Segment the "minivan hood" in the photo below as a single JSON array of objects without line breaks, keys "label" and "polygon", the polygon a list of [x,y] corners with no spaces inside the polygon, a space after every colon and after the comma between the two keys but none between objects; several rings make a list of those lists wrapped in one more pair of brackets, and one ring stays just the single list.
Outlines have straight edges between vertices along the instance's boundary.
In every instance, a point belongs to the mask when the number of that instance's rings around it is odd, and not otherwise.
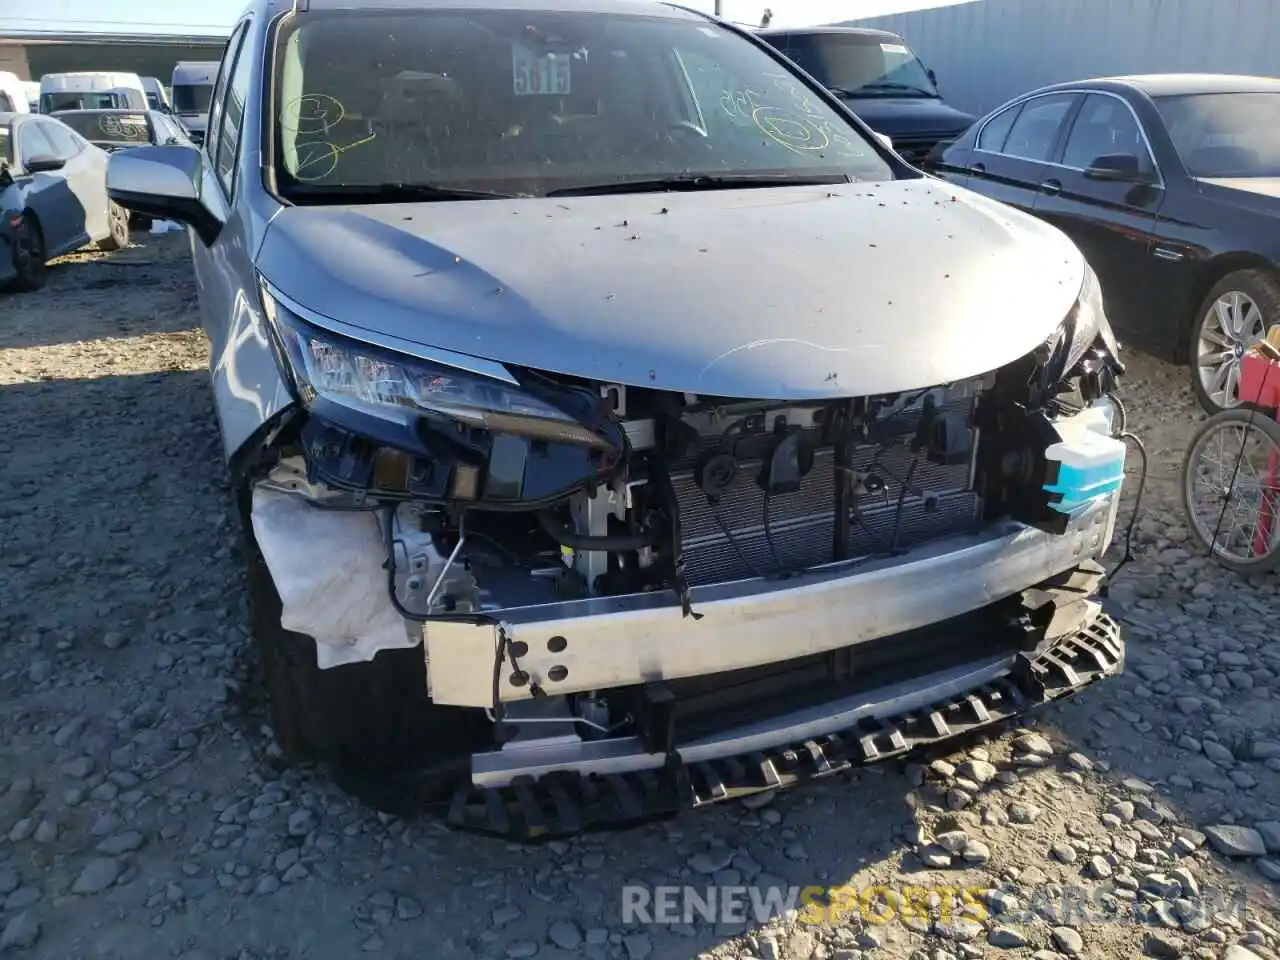
[{"label": "minivan hood", "polygon": [[874,130],[892,137],[908,138],[915,136],[957,136],[969,128],[975,120],[973,116],[956,109],[939,99],[918,97],[874,97],[840,97],[844,104]]},{"label": "minivan hood", "polygon": [[1030,352],[1051,334],[1073,305],[1083,278],[1083,258],[1059,230],[989,199],[928,178],[870,184],[568,198],[282,208],[271,222],[258,255],[260,272],[273,287],[331,329],[391,346],[432,347],[517,366],[635,386],[730,397],[790,399],[879,394],[945,383],[989,372]]}]

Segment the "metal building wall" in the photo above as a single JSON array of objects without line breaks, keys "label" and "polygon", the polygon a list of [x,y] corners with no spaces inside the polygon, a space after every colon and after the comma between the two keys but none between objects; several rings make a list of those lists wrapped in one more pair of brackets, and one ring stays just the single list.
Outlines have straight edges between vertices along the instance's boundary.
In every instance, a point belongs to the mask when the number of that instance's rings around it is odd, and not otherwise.
[{"label": "metal building wall", "polygon": [[155,77],[167,86],[172,76],[175,63],[180,60],[219,60],[225,43],[186,44],[161,42],[126,44],[67,43],[34,45],[27,48],[30,75],[34,80],[47,73],[92,70],[129,72]]},{"label": "metal building wall", "polygon": [[1012,97],[1045,84],[1097,76],[1169,72],[1198,72],[1280,75],[1280,0],[974,0],[953,5],[843,23],[885,29],[902,35],[925,64],[936,71],[943,96],[955,106],[980,115]]}]

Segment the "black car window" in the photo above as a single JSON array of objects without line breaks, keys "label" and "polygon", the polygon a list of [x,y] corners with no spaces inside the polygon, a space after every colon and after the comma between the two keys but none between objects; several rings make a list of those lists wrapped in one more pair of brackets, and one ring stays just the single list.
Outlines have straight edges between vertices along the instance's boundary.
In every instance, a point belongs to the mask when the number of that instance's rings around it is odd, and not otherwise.
[{"label": "black car window", "polygon": [[980,133],[976,144],[976,148],[983,151],[994,153],[1002,152],[1009,133],[1022,107],[1021,103],[1007,109],[993,117],[985,124]]},{"label": "black car window", "polygon": [[1120,98],[1094,93],[1086,96],[1073,124],[1066,142],[1062,161],[1063,165],[1079,169],[1087,169],[1098,156],[1125,154],[1138,157],[1140,172],[1149,175],[1154,174],[1155,167],[1137,122],[1128,106]]},{"label": "black car window", "polygon": [[227,46],[218,72],[210,102],[205,133],[204,148],[209,157],[216,165],[217,155],[217,140],[223,112],[226,89],[248,31],[248,24],[241,24],[234,32]]},{"label": "black car window", "polygon": [[246,47],[242,47],[235,64],[222,106],[222,119],[217,133],[216,164],[217,172],[229,196],[233,195],[235,184],[235,172],[247,98],[252,77],[253,59]]},{"label": "black car window", "polygon": [[1049,159],[1061,125],[1075,99],[1075,94],[1056,94],[1036,98],[1025,103],[1006,140],[1002,152],[1009,156],[1035,161],[1044,161]]},{"label": "black car window", "polygon": [[0,113],[8,113],[15,112],[13,103],[7,94],[0,90]]},{"label": "black car window", "polygon": [[[804,33],[785,34],[782,40],[784,53],[823,85],[851,94],[937,97],[937,92],[926,69],[901,39],[891,36],[828,32]],[[779,42],[776,38],[766,37],[772,44]]]},{"label": "black car window", "polygon": [[17,139],[20,157],[22,163],[37,157],[53,157],[57,156],[56,150],[40,128],[40,123],[33,121],[20,125]]},{"label": "black car window", "polygon": [[42,131],[50,141],[55,151],[55,155],[60,159],[69,160],[80,152],[82,147],[68,128],[59,122],[41,123]]},{"label": "black car window", "polygon": [[1258,93],[1245,92],[1188,95],[1159,98],[1155,101],[1178,155],[1191,176],[1206,178],[1255,178],[1280,176],[1280,93]]},{"label": "black car window", "polygon": [[79,113],[69,113],[61,115],[60,120],[73,136],[78,135],[93,142],[113,144],[136,145],[151,142],[146,113],[137,113],[114,111],[101,112],[87,111]]},{"label": "black car window", "polygon": [[[174,111],[183,114],[196,115],[209,112],[211,106],[213,91],[213,84],[203,84],[175,83],[171,89]],[[232,49],[229,44],[228,50]]]}]

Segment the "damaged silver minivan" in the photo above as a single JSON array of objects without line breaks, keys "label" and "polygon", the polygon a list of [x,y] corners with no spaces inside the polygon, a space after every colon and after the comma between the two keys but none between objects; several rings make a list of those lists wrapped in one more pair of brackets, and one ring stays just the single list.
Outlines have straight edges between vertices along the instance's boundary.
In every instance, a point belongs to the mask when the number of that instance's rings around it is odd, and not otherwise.
[{"label": "damaged silver minivan", "polygon": [[389,784],[446,804],[453,824],[535,838],[627,822],[823,776],[1007,719],[1122,669],[1122,638],[1097,600],[1124,470],[1123,415],[1111,398],[1122,370],[1094,276],[1075,247],[1050,225],[912,170],[811,77],[750,34],[701,14],[648,0],[258,0],[237,22],[219,72],[204,146],[145,147],[112,155],[108,189],[121,206],[189,225],[222,438],[244,518],[252,615],[280,745],[290,757],[325,759],[374,797]]}]

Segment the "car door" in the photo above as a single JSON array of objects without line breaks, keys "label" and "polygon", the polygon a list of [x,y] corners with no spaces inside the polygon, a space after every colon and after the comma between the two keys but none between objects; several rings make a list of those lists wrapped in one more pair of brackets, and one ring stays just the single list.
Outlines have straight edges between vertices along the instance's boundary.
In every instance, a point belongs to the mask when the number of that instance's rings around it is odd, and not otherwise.
[{"label": "car door", "polygon": [[978,192],[1029,212],[1033,209],[1046,164],[1057,148],[1064,124],[1078,99],[1077,94],[1068,92],[1038,95],[1015,104],[985,122],[977,140],[968,165],[966,186]]},{"label": "car door", "polygon": [[224,422],[242,411],[246,417],[259,424],[262,400],[255,392],[255,383],[245,381],[251,375],[237,366],[237,349],[244,338],[257,334],[257,278],[250,260],[250,215],[247,202],[239,202],[246,186],[237,177],[246,109],[256,57],[254,32],[246,21],[228,46],[213,90],[206,136],[202,146],[203,160],[202,199],[214,209],[222,211],[223,226],[211,243],[205,244],[192,234],[192,247],[203,321],[211,346],[214,388],[219,397],[218,410],[223,437],[236,434],[240,427]]},{"label": "car door", "polygon": [[[72,249],[76,238],[83,233],[83,212],[60,171],[26,173],[26,204],[38,218],[48,257],[53,257]],[[28,119],[16,125],[16,146],[18,163],[25,169],[26,162],[36,159],[57,157],[56,148],[43,132],[41,121],[34,119]]]},{"label": "car door", "polygon": [[[1109,318],[1121,333],[1143,328],[1148,307],[1147,289],[1159,210],[1165,195],[1164,186],[1141,125],[1127,102],[1115,93],[1090,92],[1085,95],[1052,162],[1046,166],[1033,212],[1062,229],[1077,245],[1099,277]],[[1099,157],[1131,156],[1137,159],[1137,175],[1119,179],[1103,179],[1104,173],[1093,169]]]},{"label": "car door", "polygon": [[42,131],[52,144],[65,165],[61,171],[83,215],[83,236],[79,238],[81,244],[102,239],[109,234],[108,200],[106,194],[106,175],[108,155],[81,138],[67,126],[56,120],[41,120]]}]

